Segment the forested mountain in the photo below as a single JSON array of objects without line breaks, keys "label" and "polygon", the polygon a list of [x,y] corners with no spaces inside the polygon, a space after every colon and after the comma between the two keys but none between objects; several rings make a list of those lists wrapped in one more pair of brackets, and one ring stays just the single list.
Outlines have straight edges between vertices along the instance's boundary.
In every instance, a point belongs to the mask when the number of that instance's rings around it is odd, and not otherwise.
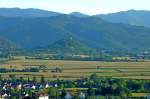
[{"label": "forested mountain", "polygon": [[[27,48],[45,47],[53,45],[53,48],[56,47],[59,42],[63,42],[64,37],[66,39],[71,37],[75,39],[78,43],[73,44],[75,45],[82,44],[86,46],[87,48],[98,49],[107,49],[112,50],[112,49],[116,50],[117,49],[130,50],[141,49],[139,50],[145,49],[149,49],[150,47],[150,29],[142,26],[136,26],[120,23],[112,23],[104,20],[96,16],[82,17],[77,17],[70,15],[60,14],[60,15],[49,17],[34,17],[30,18],[24,17],[11,17],[1,16],[0,19],[0,36],[4,38],[8,39],[18,44],[23,48],[29,49]],[[66,49],[65,45],[63,49]],[[63,46],[59,46],[61,47],[62,50]]]},{"label": "forested mountain", "polygon": [[73,12],[69,14],[69,15],[77,17],[83,17],[81,18],[85,17],[89,17],[90,16],[79,12]]},{"label": "forested mountain", "polygon": [[56,53],[82,53],[91,51],[92,49],[87,46],[78,40],[71,37],[70,38],[68,37],[69,38],[64,38],[55,42],[48,47],[48,50]]},{"label": "forested mountain", "polygon": [[33,18],[38,17],[50,17],[60,15],[60,13],[49,11],[37,9],[30,8],[28,9],[12,8],[0,8],[0,16],[9,17],[20,17],[27,18],[31,18],[35,17]]},{"label": "forested mountain", "polygon": [[0,38],[0,57],[7,58],[5,57],[9,57],[10,54],[14,54],[14,51],[17,51],[19,49],[21,48],[18,46],[16,46],[18,45],[13,42],[9,40],[5,39],[1,37]]},{"label": "forested mountain", "polygon": [[[130,10],[126,11],[123,11],[115,13],[103,14],[98,14],[93,16],[99,17],[107,21],[117,23],[123,23],[133,25],[143,26],[150,27],[150,18],[149,20],[150,15],[150,11],[140,10]],[[25,9],[15,8],[0,8],[0,16],[8,17],[12,18],[10,17],[16,17],[29,18],[46,17],[51,17],[61,15],[63,15],[63,13],[60,13],[51,11],[43,10],[32,8]],[[76,17],[85,18],[86,17],[90,17],[90,15],[88,15],[78,12],[73,12],[69,14],[68,15]]]},{"label": "forested mountain", "polygon": [[0,38],[0,50],[12,50],[17,48],[18,47],[19,49],[19,46],[18,46],[13,42],[9,40],[5,39],[1,37]]},{"label": "forested mountain", "polygon": [[150,27],[150,11],[138,10],[130,10],[128,11],[122,11],[117,13],[105,14],[96,15],[96,16],[101,18],[110,22],[120,23],[124,23],[133,25],[142,26]]}]

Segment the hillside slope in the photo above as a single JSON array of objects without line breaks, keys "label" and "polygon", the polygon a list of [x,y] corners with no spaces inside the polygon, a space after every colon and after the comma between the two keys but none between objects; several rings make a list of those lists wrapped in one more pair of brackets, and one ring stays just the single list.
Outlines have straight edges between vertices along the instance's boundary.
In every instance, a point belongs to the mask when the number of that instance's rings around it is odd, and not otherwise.
[{"label": "hillside slope", "polygon": [[26,9],[14,8],[0,8],[0,16],[9,17],[17,17],[28,18],[43,17],[50,17],[60,15],[61,13],[54,12],[50,11],[43,10],[30,8]]},{"label": "hillside slope", "polygon": [[58,15],[60,16],[56,16],[45,18],[12,18],[0,17],[0,36],[1,36],[8,39],[13,41],[25,48],[33,48],[38,47],[40,46],[45,47],[52,44],[57,41],[62,39],[72,37],[80,41],[87,46],[91,48],[102,49],[126,49],[124,50],[131,49],[146,49],[150,48],[150,43],[149,45],[150,39],[150,29],[140,26],[134,26],[125,24],[117,23],[113,23],[107,22],[101,19],[102,18],[92,17],[82,18],[66,15]]},{"label": "hillside slope", "polygon": [[129,24],[133,25],[142,26],[150,27],[150,11],[138,10],[130,10],[128,11],[122,11],[117,13],[105,14],[96,15],[96,16],[101,18],[110,22],[121,23]]},{"label": "hillside slope", "polygon": [[48,47],[48,50],[56,53],[60,52],[61,53],[83,53],[91,51],[92,49],[87,46],[78,40],[71,37],[69,38],[65,38],[57,41],[52,44]]}]

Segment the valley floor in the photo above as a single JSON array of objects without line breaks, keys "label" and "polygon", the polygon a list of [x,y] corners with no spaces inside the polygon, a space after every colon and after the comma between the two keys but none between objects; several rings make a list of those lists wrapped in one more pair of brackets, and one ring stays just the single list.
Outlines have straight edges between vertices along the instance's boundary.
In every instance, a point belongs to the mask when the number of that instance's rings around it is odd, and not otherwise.
[{"label": "valley floor", "polygon": [[[12,70],[21,70],[27,68],[36,68],[40,71],[38,72],[13,72],[0,73],[1,76],[5,78],[9,77],[9,75],[14,75],[17,77],[29,78],[31,79],[34,77],[41,78],[39,77],[43,76],[48,80],[57,79],[57,78],[61,79],[65,79],[70,80],[77,79],[90,76],[90,75],[95,73],[99,76],[104,76],[116,78],[138,79],[150,79],[150,62],[103,62],[93,61],[95,62],[87,61],[71,61],[53,60],[32,60],[18,59],[20,60],[15,60],[9,61],[5,63],[1,63],[0,68],[4,68]],[[57,70],[61,70],[62,71],[57,71]]]}]

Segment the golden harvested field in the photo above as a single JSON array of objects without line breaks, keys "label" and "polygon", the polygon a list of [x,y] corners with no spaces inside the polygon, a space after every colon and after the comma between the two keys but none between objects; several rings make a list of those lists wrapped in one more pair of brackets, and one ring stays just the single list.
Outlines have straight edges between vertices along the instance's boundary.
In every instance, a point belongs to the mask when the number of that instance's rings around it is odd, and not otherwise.
[{"label": "golden harvested field", "polygon": [[[150,79],[150,62],[101,62],[83,61],[70,61],[52,60],[26,60],[22,59],[20,60],[16,60],[10,61],[4,64],[2,64],[1,63],[0,68],[11,68],[20,69],[32,67],[36,67],[39,68],[39,65],[43,65],[46,66],[46,72],[38,72],[34,73],[30,72],[13,73],[15,72],[5,73],[0,73],[4,76],[10,74],[15,74],[17,78],[18,77],[22,76],[25,77],[32,77],[34,76],[41,77],[41,75],[45,76],[48,79],[60,78],[61,79],[77,79],[82,77],[86,77],[94,73],[97,73],[98,76],[105,76],[117,78],[121,78],[138,79]],[[56,68],[56,67],[60,68],[63,70],[62,73],[51,72],[51,70]]]}]

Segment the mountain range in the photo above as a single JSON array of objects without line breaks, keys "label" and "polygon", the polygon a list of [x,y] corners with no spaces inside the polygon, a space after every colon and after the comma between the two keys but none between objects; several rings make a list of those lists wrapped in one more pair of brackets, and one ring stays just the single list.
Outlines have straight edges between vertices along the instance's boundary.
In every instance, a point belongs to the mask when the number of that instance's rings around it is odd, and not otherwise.
[{"label": "mountain range", "polygon": [[17,18],[21,17],[24,18],[28,18],[43,17],[50,17],[59,15],[62,13],[60,13],[49,11],[38,9],[29,8],[27,9],[13,8],[0,8],[0,16],[9,17],[19,17]]},{"label": "mountain range", "polygon": [[140,10],[130,10],[126,11],[122,11],[117,13],[104,14],[94,15],[110,22],[119,23],[131,24],[132,25],[141,26],[150,27],[150,11]]},{"label": "mountain range", "polygon": [[[114,13],[102,14],[93,15],[93,16],[102,18],[104,20],[115,23],[123,23],[132,25],[143,26],[150,27],[150,11],[142,10],[129,10],[127,11],[122,11]],[[92,16],[88,15],[78,12],[73,12],[69,14],[67,14],[56,12],[44,10],[31,8],[26,9],[16,8],[0,8],[0,16],[7,17],[16,17],[21,18],[19,17],[25,18],[29,18],[46,17],[51,17],[61,15],[68,15],[76,17],[81,17],[83,18],[90,17]]]},{"label": "mountain range", "polygon": [[[114,50],[118,49],[129,50],[133,50],[137,49],[141,50],[150,48],[150,30],[149,26],[150,26],[149,16],[150,12],[148,11],[138,11],[132,10],[128,11],[102,15],[103,14],[91,16],[83,14],[78,12],[74,12],[69,14],[65,14],[54,12],[36,9],[30,9],[8,8],[0,8],[0,37],[7,39],[13,42],[17,45],[27,49],[39,47],[45,47],[49,46],[49,49],[58,50],[79,50],[83,51],[91,49],[103,49]],[[72,41],[68,38],[73,38],[73,41]],[[71,44],[68,43],[71,42]]]}]

